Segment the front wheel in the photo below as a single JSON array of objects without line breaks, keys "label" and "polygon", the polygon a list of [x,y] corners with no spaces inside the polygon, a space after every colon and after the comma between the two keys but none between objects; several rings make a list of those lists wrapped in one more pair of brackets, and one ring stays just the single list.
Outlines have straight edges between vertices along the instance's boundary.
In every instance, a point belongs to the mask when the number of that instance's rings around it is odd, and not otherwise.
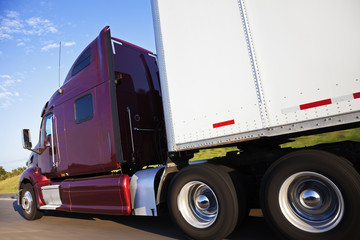
[{"label": "front wheel", "polygon": [[267,172],[264,177],[261,190],[261,201],[264,214],[269,223],[284,235],[288,239],[313,239],[320,240],[351,239],[360,239],[360,229],[357,225],[360,220],[360,209],[359,205],[360,199],[360,176],[349,162],[332,154],[323,151],[313,150],[303,150],[286,155],[273,164]]},{"label": "front wheel", "polygon": [[[231,178],[228,173],[224,172],[221,168],[208,164],[200,164],[187,167],[179,172],[174,178],[171,183],[168,197],[168,201],[170,213],[173,219],[181,230],[189,237],[193,239],[221,239],[225,237],[233,231],[237,223],[240,212],[245,212],[246,205],[239,206],[238,202],[237,193]],[[244,209],[239,212],[239,207]]]},{"label": "front wheel", "polygon": [[37,209],[36,198],[34,191],[34,190],[31,184],[25,184],[22,190],[21,195],[21,204],[22,210],[24,217],[28,220],[33,220],[41,218],[43,214],[43,212]]}]

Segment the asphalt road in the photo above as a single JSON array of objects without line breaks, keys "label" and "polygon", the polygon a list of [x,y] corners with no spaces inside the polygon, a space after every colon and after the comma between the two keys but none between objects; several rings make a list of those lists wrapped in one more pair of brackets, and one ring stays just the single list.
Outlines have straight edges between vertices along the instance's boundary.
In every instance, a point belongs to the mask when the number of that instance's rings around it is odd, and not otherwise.
[{"label": "asphalt road", "polygon": [[[41,219],[34,221],[28,221],[24,219],[21,211],[21,207],[17,205],[16,196],[13,194],[0,194],[0,240],[14,239],[18,240],[47,239],[56,240],[87,239],[85,240],[98,239],[142,239],[150,240],[175,239],[185,239],[169,217],[151,217],[119,216],[78,214],[63,212],[48,211]],[[254,240],[273,240],[278,239],[274,233],[267,226],[259,210],[254,210],[243,224],[236,229],[227,239]]]}]

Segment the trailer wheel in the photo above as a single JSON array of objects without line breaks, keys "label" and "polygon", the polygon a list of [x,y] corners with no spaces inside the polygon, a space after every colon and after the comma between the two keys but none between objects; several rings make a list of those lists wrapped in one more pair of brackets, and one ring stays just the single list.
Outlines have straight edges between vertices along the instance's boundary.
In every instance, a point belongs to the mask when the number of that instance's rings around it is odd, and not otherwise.
[{"label": "trailer wheel", "polygon": [[29,184],[25,184],[22,190],[21,195],[21,205],[24,216],[27,220],[35,220],[40,218],[43,216],[43,212],[38,210],[37,208],[36,199],[32,185],[28,183]]},{"label": "trailer wheel", "polygon": [[360,239],[360,229],[358,226],[360,219],[360,176],[347,160],[327,152],[315,150],[304,150],[292,153],[281,158],[270,167],[264,177],[261,189],[261,202],[264,215],[269,224],[272,226],[288,239],[313,239],[317,240],[356,239]]},{"label": "trailer wheel", "polygon": [[189,237],[193,239],[221,239],[225,237],[233,231],[237,223],[238,217],[238,206],[237,194],[232,181],[230,177],[227,173],[208,164],[200,164],[187,167],[179,172],[174,178],[171,183],[168,198],[169,210],[171,216],[179,228]]}]

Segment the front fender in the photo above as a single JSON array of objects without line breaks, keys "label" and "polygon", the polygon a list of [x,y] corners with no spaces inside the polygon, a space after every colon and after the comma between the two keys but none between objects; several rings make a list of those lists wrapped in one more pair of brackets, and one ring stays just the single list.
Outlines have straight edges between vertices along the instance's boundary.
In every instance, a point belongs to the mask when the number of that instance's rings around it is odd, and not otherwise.
[{"label": "front fender", "polygon": [[42,195],[41,188],[43,186],[49,185],[50,179],[49,179],[45,176],[39,173],[38,168],[34,167],[30,167],[23,172],[20,177],[19,182],[18,188],[19,192],[18,197],[18,203],[20,206],[20,201],[22,188],[24,184],[30,183],[33,187],[35,194],[37,197],[37,208],[41,208],[39,207],[45,205]]}]

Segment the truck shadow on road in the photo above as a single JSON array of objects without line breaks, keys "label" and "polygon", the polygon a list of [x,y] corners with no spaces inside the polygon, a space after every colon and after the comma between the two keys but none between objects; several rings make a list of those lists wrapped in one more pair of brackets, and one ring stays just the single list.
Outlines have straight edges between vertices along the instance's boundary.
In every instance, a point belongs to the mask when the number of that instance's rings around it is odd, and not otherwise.
[{"label": "truck shadow on road", "polygon": [[55,217],[64,218],[79,219],[93,221],[102,221],[106,222],[108,221],[136,229],[166,237],[178,239],[185,239],[182,234],[171,221],[170,217],[166,216],[156,217],[128,216],[105,215],[91,214],[72,213],[64,212],[53,212],[47,211],[44,217],[50,216]]},{"label": "truck shadow on road", "polygon": [[[173,222],[169,216],[153,217],[129,216],[104,215],[96,214],[73,213],[57,211],[45,211],[43,219],[49,217],[54,218],[75,219],[93,221],[103,221],[105,225],[107,221],[111,221],[111,222],[137,229],[162,236],[177,239],[186,239],[181,232]],[[263,217],[248,216],[242,224],[238,226],[232,234],[225,239],[259,240],[275,240],[279,239],[270,229],[267,225]],[[13,209],[23,217],[24,217],[20,206],[14,200]]]},{"label": "truck shadow on road", "polygon": [[17,200],[16,199],[13,203],[13,208],[15,212],[16,212],[24,218],[24,216],[20,205],[17,204]]}]

